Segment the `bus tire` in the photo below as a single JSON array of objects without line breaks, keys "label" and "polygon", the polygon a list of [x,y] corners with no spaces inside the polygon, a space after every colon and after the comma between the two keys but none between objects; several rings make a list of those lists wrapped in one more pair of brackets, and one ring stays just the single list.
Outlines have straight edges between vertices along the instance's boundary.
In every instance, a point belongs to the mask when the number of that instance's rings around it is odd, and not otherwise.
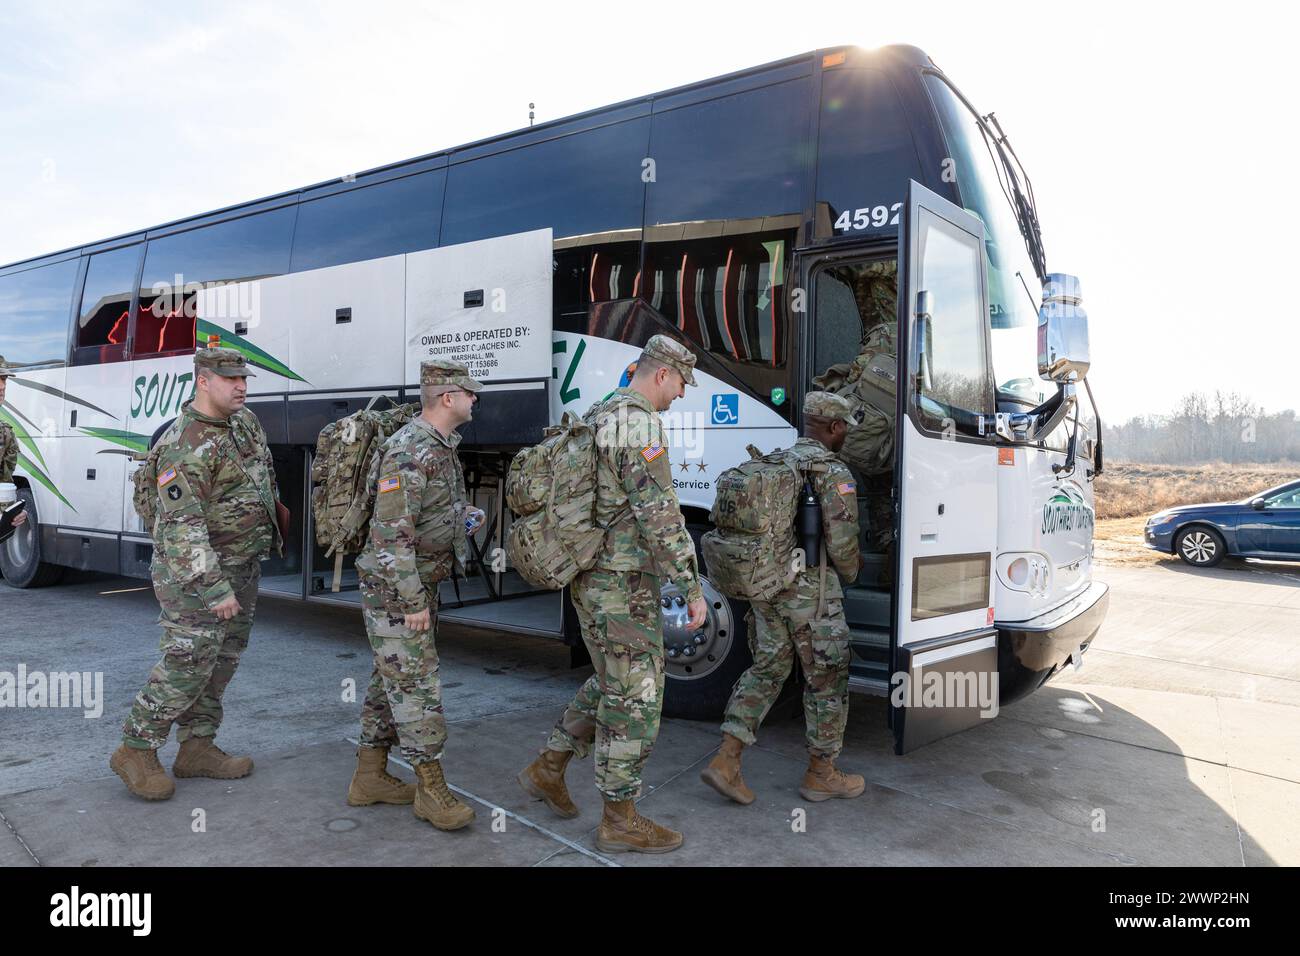
[{"label": "bus tire", "polygon": [[19,487],[18,492],[20,499],[26,502],[27,522],[0,545],[0,572],[6,585],[18,589],[43,587],[55,584],[61,579],[65,570],[62,566],[43,562],[39,518],[34,494],[28,487]]},{"label": "bus tire", "polygon": [[[681,657],[674,659],[668,655],[668,629],[666,627],[664,716],[684,719],[717,721],[722,717],[726,704],[739,677],[752,662],[748,641],[746,615],[749,609],[748,603],[725,597],[711,585],[699,545],[700,539],[707,528],[700,526],[687,526],[694,541],[706,598],[710,604],[710,618],[705,630],[714,629],[709,633],[710,647],[716,642],[722,652],[713,660],[705,659],[704,664],[685,663]],[[726,634],[717,633],[720,625],[726,629]]]}]

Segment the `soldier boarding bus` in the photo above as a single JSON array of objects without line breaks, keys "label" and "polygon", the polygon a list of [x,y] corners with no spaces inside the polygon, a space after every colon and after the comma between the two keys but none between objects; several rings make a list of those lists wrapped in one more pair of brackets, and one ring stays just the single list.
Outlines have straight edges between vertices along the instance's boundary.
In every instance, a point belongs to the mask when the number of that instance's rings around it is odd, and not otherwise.
[{"label": "soldier boarding bus", "polygon": [[[694,352],[699,384],[665,414],[676,493],[696,542],[708,530],[716,477],[749,457],[796,441],[804,393],[833,366],[852,363],[872,330],[891,332],[896,354],[874,353],[872,372],[896,384],[886,418],[893,448],[869,502],[860,486],[862,569],[843,599],[852,634],[852,688],[886,695],[898,753],[970,726],[1082,657],[1107,612],[1106,586],[1092,579],[1093,480],[1103,467],[1099,422],[1086,381],[1089,337],[1077,279],[1048,272],[1030,185],[995,117],[981,115],[940,68],[916,47],[820,50],[361,173],[0,267],[0,352],[16,370],[0,413],[20,442],[16,482],[31,519],[0,545],[0,571],[11,588],[52,584],[66,566],[147,578],[152,544],[131,504],[135,462],[194,392],[193,352],[215,335],[254,366],[247,406],[258,415],[272,446],[281,496],[294,514],[285,556],[265,562],[261,590],[306,601],[359,603],[353,557],[326,557],[311,524],[311,465],[320,429],[358,410],[418,399],[418,363],[434,357],[461,360],[485,386],[459,449],[473,502],[487,513],[463,576],[441,582],[445,619],[581,642],[560,592],[537,592],[508,566],[503,545],[511,517],[502,492],[513,453],[540,440],[544,429],[626,385],[641,347],[657,332],[671,335]],[[662,597],[669,715],[714,719],[749,660],[744,606],[721,595],[701,567],[710,613],[703,630],[687,629],[684,597],[666,585]]]}]

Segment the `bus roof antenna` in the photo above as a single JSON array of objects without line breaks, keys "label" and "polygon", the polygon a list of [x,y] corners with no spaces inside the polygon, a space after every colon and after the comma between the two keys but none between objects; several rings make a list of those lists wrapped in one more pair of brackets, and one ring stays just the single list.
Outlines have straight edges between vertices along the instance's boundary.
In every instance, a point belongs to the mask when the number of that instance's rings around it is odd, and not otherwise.
[{"label": "bus roof antenna", "polygon": [[534,120],[534,114],[535,105],[532,101],[529,104],[529,127],[533,126]]}]

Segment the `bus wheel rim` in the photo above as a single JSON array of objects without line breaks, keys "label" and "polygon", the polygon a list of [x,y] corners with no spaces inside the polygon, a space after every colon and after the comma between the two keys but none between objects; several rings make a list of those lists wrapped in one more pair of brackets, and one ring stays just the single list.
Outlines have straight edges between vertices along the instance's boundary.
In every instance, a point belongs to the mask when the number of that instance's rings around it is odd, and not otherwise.
[{"label": "bus wheel rim", "polygon": [[682,681],[699,680],[716,670],[728,656],[735,636],[735,622],[729,601],[712,584],[707,577],[702,577],[701,584],[708,611],[704,626],[694,633],[687,629],[686,599],[678,587],[670,582],[661,586],[661,610],[663,619],[665,676]]}]

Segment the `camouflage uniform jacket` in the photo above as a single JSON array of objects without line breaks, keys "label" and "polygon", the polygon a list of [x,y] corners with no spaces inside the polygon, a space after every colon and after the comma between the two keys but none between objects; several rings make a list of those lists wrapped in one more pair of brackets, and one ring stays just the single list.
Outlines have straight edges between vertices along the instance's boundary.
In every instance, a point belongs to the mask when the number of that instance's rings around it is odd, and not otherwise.
[{"label": "camouflage uniform jacket", "polygon": [[461,465],[456,452],[461,437],[457,431],[445,436],[419,416],[394,433],[385,444],[378,468],[371,478],[376,482],[374,511],[367,544],[356,563],[358,571],[374,579],[385,596],[385,607],[393,613],[416,614],[428,608],[432,586],[451,571],[453,553],[463,563],[468,559],[468,544],[463,523],[467,500]]},{"label": "camouflage uniform jacket", "polygon": [[272,458],[262,427],[253,413],[244,408],[227,419],[208,417],[195,410],[191,401],[184,404],[180,415],[160,439],[156,473],[159,504],[154,530],[154,562],[165,566],[167,577],[189,593],[196,593],[210,610],[235,593],[222,566],[266,558],[273,549],[283,549],[275,519],[278,494]]},{"label": "camouflage uniform jacket", "polygon": [[[829,599],[843,597],[839,577],[850,583],[857,579],[859,568],[859,533],[856,485],[848,467],[821,442],[811,438],[803,437],[784,453],[787,457],[803,465],[825,463],[828,467],[826,471],[811,472],[811,484],[820,501],[822,517],[822,533],[831,570],[839,573],[827,573],[825,596]],[[807,557],[807,568],[800,573],[804,581],[816,591],[820,578],[820,555]],[[790,590],[798,588],[797,580]]]},{"label": "camouflage uniform jacket", "polygon": [[17,441],[13,430],[7,422],[0,422],[0,482],[12,482],[17,459],[18,449]]},{"label": "camouflage uniform jacket", "polygon": [[608,531],[595,567],[606,571],[643,571],[672,580],[690,601],[702,598],[694,543],[686,528],[672,480],[666,439],[661,420],[648,399],[631,388],[619,388],[611,397],[591,407],[584,419],[597,428],[598,477],[596,523]]}]

